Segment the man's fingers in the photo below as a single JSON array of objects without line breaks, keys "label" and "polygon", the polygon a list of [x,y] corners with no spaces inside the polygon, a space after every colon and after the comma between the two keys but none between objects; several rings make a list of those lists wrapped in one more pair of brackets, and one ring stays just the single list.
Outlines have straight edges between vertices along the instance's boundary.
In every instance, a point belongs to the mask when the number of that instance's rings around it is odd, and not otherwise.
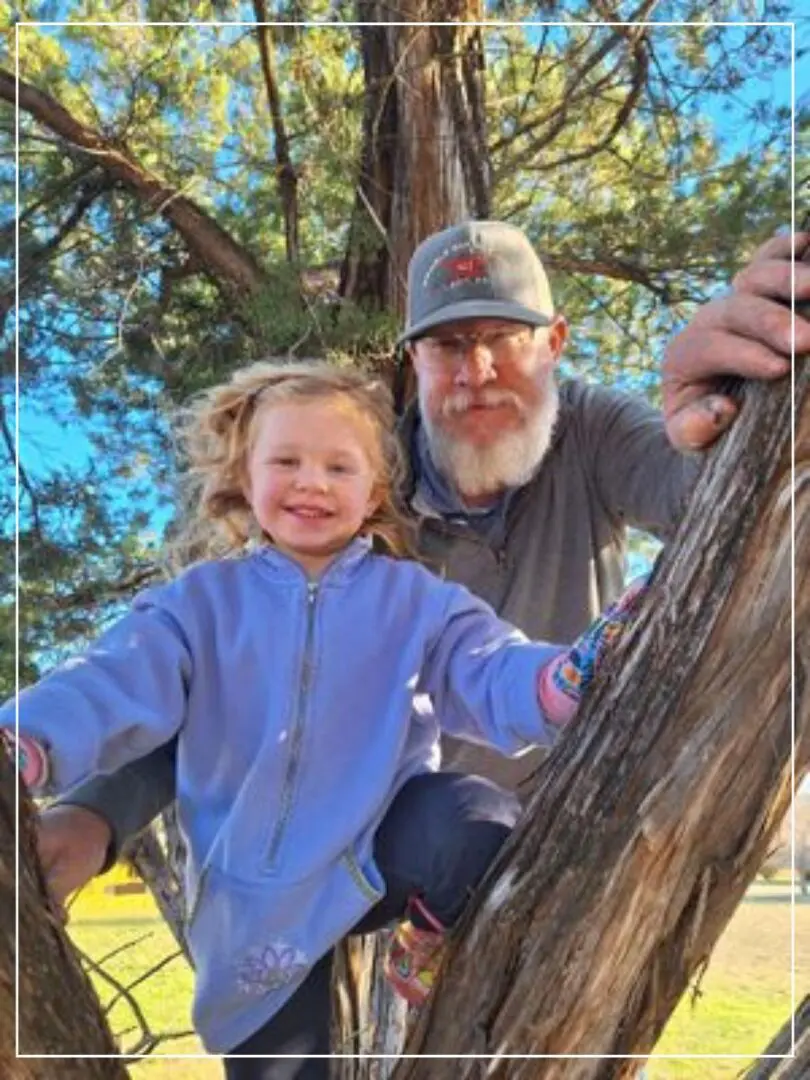
[{"label": "man's fingers", "polygon": [[736,274],[732,282],[735,291],[766,297],[772,297],[789,304],[792,294],[800,301],[810,298],[810,263],[800,262],[793,264],[788,260],[758,260],[748,264]]},{"label": "man's fingers", "polygon": [[683,451],[704,450],[729,428],[737,415],[738,409],[735,403],[730,399],[718,394],[708,394],[685,405],[667,417],[666,426],[669,439],[676,448]]},{"label": "man's fingers", "polygon": [[792,233],[780,233],[770,238],[757,248],[751,260],[751,264],[763,260],[775,259],[789,261],[794,252],[799,259],[810,244],[810,231]]},{"label": "man's fingers", "polygon": [[[734,279],[732,291],[702,307],[684,330],[672,340],[666,350],[662,368],[663,410],[669,439],[682,451],[708,448],[730,425],[739,411],[732,400],[722,395],[722,377],[729,375],[752,380],[772,380],[789,374],[792,354],[802,358],[810,356],[810,317],[803,312],[810,297],[810,262],[792,261],[794,253],[799,260],[810,245],[810,232],[777,235],[764,243]],[[797,312],[791,311],[791,297],[797,299]]]},{"label": "man's fingers", "polygon": [[[776,354],[762,341],[754,340],[739,331],[734,335],[716,321],[711,329],[702,327],[697,316],[691,325],[669,344],[663,376],[664,403],[666,412],[704,394],[711,387],[706,375],[717,377],[729,374],[750,378],[777,378],[789,372],[790,338],[790,313],[767,301],[759,301],[766,306],[765,321],[777,341],[787,331],[787,350],[784,356]],[[761,314],[756,298],[748,298],[753,312],[748,318],[743,311],[737,313],[744,326],[752,330]],[[810,324],[808,324],[808,346],[810,350]],[[760,329],[765,329],[765,324],[760,322]],[[715,310],[715,321],[720,317]]]}]

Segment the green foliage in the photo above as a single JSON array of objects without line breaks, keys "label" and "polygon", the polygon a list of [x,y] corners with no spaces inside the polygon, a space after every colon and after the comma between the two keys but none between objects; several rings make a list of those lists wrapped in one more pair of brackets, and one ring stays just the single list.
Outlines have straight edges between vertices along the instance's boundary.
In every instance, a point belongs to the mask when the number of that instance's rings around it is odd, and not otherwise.
[{"label": "green foliage", "polygon": [[[142,169],[172,186],[214,220],[262,271],[261,289],[235,294],[197,261],[161,206],[145,202],[107,173],[103,155],[84,152],[23,111],[20,118],[20,441],[26,481],[20,491],[23,679],[98,631],[158,558],[161,534],[173,516],[175,457],[168,424],[174,406],[247,361],[266,355],[327,355],[385,366],[398,328],[391,313],[348,303],[337,292],[356,197],[365,126],[382,131],[380,114],[366,115],[362,30],[339,26],[275,27],[270,34],[282,112],[297,184],[300,248],[297,266],[286,262],[284,212],[275,157],[277,146],[250,4],[195,3],[194,20],[220,20],[221,27],[165,25],[188,20],[188,5],[171,0],[18,4],[21,20],[69,18],[68,27],[20,27],[20,73]],[[510,2],[487,5],[496,18],[570,20],[569,26],[485,30],[486,131],[493,176],[493,212],[524,226],[548,260],[559,305],[573,326],[569,369],[654,393],[662,343],[700,301],[726,282],[757,243],[789,218],[789,122],[767,79],[788,61],[789,33],[778,28],[650,27],[645,40],[647,70],[636,106],[607,140],[638,73],[633,41],[614,27],[575,25],[593,18],[585,1],[567,4]],[[13,290],[14,116],[7,103],[0,114],[0,180],[9,196],[0,210],[0,269]],[[5,492],[11,491],[10,445],[14,438],[14,323],[6,317],[3,332],[2,402],[6,424]],[[13,634],[13,502],[6,494],[1,628]],[[355,221],[356,250],[386,253],[379,227],[367,217]],[[655,8],[660,22],[706,18],[697,3],[668,3]],[[299,19],[301,4],[268,3],[269,19]],[[333,17],[333,4],[307,4],[308,19]],[[730,3],[713,5],[712,18],[740,19]],[[798,118],[800,160],[806,159],[806,109]],[[131,26],[79,26],[80,21],[116,19]],[[13,67],[13,35],[6,35],[4,64]],[[2,693],[12,688],[9,662],[0,671]],[[783,8],[771,3],[765,18],[778,19]],[[144,16],[164,25],[137,26]]]}]

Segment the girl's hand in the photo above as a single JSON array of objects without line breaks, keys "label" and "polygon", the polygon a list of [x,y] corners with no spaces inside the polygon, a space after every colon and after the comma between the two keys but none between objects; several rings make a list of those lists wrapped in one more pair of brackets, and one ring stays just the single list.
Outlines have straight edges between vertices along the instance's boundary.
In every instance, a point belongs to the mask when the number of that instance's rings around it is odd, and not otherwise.
[{"label": "girl's hand", "polygon": [[648,578],[642,577],[634,581],[616,603],[610,606],[570,648],[559,655],[541,670],[538,677],[538,700],[541,708],[550,723],[560,726],[569,722],[577,710],[583,694],[592,681],[608,647],[622,635],[635,616],[646,588]]},{"label": "girl's hand", "polygon": [[81,806],[68,804],[57,804],[41,812],[38,823],[37,834],[38,852],[50,896],[57,910],[63,910],[63,903],[71,893],[86,884],[101,871],[105,864],[112,833],[109,824],[96,813]]}]

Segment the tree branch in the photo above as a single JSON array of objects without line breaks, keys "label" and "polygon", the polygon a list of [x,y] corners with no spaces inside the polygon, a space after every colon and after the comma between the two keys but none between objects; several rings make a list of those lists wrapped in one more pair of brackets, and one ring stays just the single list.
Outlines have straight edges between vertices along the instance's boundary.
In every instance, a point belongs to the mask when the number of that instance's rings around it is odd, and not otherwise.
[{"label": "tree branch", "polygon": [[[805,1080],[810,1074],[810,994],[800,1004],[796,1011],[765,1049],[758,1062],[745,1072],[743,1080]],[[777,1055],[782,1056],[782,1060],[778,1060]]]},{"label": "tree branch", "polygon": [[297,263],[299,259],[299,240],[298,175],[291,158],[289,141],[282,112],[270,32],[267,22],[267,8],[265,0],[254,0],[253,5],[257,23],[256,30],[260,53],[263,76],[273,123],[274,139],[274,153],[276,164],[276,175],[284,214],[286,255],[288,263]]},{"label": "tree branch", "polygon": [[0,431],[11,461],[16,461],[19,481],[29,500],[32,518],[33,530],[36,538],[41,541],[43,536],[42,523],[39,510],[39,500],[35,488],[30,479],[19,458],[12,433],[8,424],[6,410],[1,398],[0,401]]},{"label": "tree branch", "polygon": [[[255,294],[266,284],[263,272],[251,254],[234,240],[214,219],[185,195],[133,161],[102,135],[79,121],[51,96],[20,79],[19,84],[19,105],[21,109],[71,145],[91,155],[106,172],[173,225],[214,283],[228,295]],[[17,85],[11,72],[0,68],[0,98],[14,104],[16,97]]]}]

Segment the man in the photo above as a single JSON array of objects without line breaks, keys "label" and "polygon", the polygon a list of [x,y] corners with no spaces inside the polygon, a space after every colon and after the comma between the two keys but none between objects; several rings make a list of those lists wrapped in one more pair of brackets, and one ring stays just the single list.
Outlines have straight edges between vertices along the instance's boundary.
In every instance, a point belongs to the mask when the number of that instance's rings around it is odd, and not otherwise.
[{"label": "man", "polygon": [[[532,637],[569,642],[618,594],[623,582],[626,527],[638,526],[667,540],[676,526],[700,463],[696,451],[707,447],[733,422],[737,407],[716,390],[719,375],[773,379],[789,371],[792,325],[790,309],[792,237],[776,237],[763,246],[735,280],[730,294],[705,306],[668,349],[663,369],[664,417],[640,399],[574,380],[558,385],[556,370],[569,332],[564,317],[555,310],[543,267],[522,231],[495,221],[460,224],[427,239],[415,252],[410,266],[407,324],[400,341],[417,381],[418,401],[403,417],[403,437],[411,468],[406,495],[418,524],[421,549],[429,564],[472,589]],[[125,838],[147,824],[174,795],[173,754],[163,748],[111,777],[84,786],[42,817],[41,853],[52,891],[60,898],[98,872]],[[446,748],[444,766],[483,774],[515,787],[537,764],[532,754],[510,763],[487,751],[458,744]],[[810,353],[810,321],[795,319],[796,354]],[[810,299],[810,266],[795,264],[796,298]]]}]

